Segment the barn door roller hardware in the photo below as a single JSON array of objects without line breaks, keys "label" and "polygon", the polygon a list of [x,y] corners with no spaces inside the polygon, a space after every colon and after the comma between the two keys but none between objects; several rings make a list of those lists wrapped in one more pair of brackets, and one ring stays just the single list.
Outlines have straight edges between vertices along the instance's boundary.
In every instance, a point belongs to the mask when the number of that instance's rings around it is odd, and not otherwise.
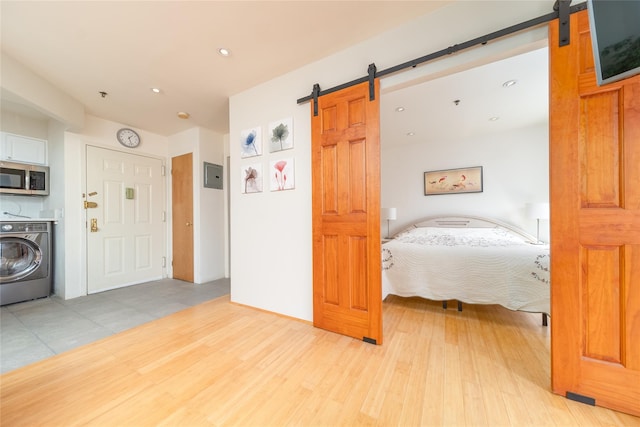
[{"label": "barn door roller hardware", "polygon": [[377,344],[377,340],[372,338],[367,337],[363,337],[363,341],[367,343],[376,345]]},{"label": "barn door roller hardware", "polygon": [[376,77],[376,65],[373,63],[368,66],[368,73],[367,77],[349,82],[342,85],[331,88],[322,92],[320,91],[320,87],[318,83],[314,84],[311,95],[301,100],[299,99],[297,103],[300,104],[308,100],[313,100],[313,116],[318,116],[318,96],[324,95],[343,89],[353,86],[360,83],[368,81],[369,83],[369,95],[370,101],[375,100],[375,88],[374,81]]},{"label": "barn door roller hardware", "polygon": [[566,393],[566,398],[582,403],[592,406],[596,406],[596,400],[593,398],[576,393],[568,391]]},{"label": "barn door roller hardware", "polygon": [[318,99],[320,92],[320,87],[318,83],[314,84],[312,93],[314,109],[314,116],[318,116]]},{"label": "barn door roller hardware", "polygon": [[368,71],[369,91],[369,95],[370,101],[376,100],[375,99],[375,80],[377,68],[376,69],[375,63],[373,63],[368,66]]},{"label": "barn door roller hardware", "polygon": [[[311,95],[298,99],[296,104],[301,104],[310,100],[314,100],[314,116],[317,116],[317,97],[338,91],[367,81],[371,82],[376,78],[380,78],[408,68],[414,68],[418,65],[479,45],[484,45],[493,40],[558,19],[560,28],[560,46],[568,45],[570,41],[569,34],[569,15],[587,9],[586,2],[571,6],[571,0],[556,0],[553,12],[502,29],[459,44],[454,45],[378,72],[375,68],[375,63],[369,66],[368,75],[363,77],[323,91],[319,91],[319,85],[315,84]],[[370,85],[370,98],[373,100],[372,89]]]},{"label": "barn door roller hardware", "polygon": [[559,28],[559,47],[565,46],[570,44],[570,6],[571,0],[556,0],[553,10],[558,12]]}]

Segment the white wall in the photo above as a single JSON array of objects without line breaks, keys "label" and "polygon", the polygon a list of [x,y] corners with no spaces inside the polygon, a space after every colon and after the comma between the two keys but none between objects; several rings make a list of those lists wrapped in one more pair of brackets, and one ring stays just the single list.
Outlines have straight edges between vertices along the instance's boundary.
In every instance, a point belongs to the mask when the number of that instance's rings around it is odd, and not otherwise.
[{"label": "white wall", "polygon": [[[224,166],[222,171],[226,170],[225,163],[225,155],[224,136],[206,129],[202,129],[199,147],[200,158],[199,173],[195,180],[194,185],[199,189],[201,234],[200,239],[200,253],[201,265],[199,271],[201,283],[207,282],[225,277],[225,253],[226,246],[224,237],[225,229],[224,223],[225,219],[225,193],[223,189],[204,188],[204,162],[211,163]],[[223,176],[223,186],[227,185],[226,180]]]},{"label": "white wall", "polygon": [[[18,101],[29,109],[37,112],[48,119],[35,118],[30,114],[17,113],[3,109],[1,125],[4,131],[48,140],[48,152],[50,172],[50,185],[52,189],[48,197],[0,197],[3,207],[2,211],[16,209],[31,217],[54,217],[59,218],[53,229],[53,245],[54,253],[53,278],[54,292],[65,298],[65,285],[69,276],[74,284],[80,280],[81,270],[76,258],[69,262],[66,240],[68,230],[65,226],[64,210],[65,206],[65,165],[74,165],[78,163],[67,163],[64,151],[64,130],[70,128],[79,128],[83,126],[85,117],[83,106],[78,102],[2,51],[0,63],[3,101]],[[71,274],[67,274],[67,266],[71,266]],[[71,252],[76,253],[76,246],[72,246]],[[75,239],[70,245],[77,244]]]},{"label": "white wall", "polygon": [[213,163],[223,165],[225,147],[224,136],[203,128],[193,128],[169,137],[169,157],[171,158],[188,153],[193,153],[193,180],[194,248],[194,283],[203,283],[225,277],[225,255],[224,218],[225,213],[224,191],[204,188],[203,181],[203,162]]},{"label": "white wall", "polygon": [[[85,233],[86,212],[82,207],[82,195],[85,191],[85,161],[86,145],[92,145],[157,157],[168,163],[169,141],[173,150],[180,150],[182,135],[168,138],[137,128],[143,143],[134,151],[123,148],[115,139],[115,132],[126,125],[85,114],[81,104],[3,52],[1,60],[2,92],[3,100],[25,105],[27,109],[36,111],[47,119],[40,119],[33,116],[3,109],[0,129],[7,132],[49,140],[49,151],[52,189],[49,197],[0,196],[1,212],[5,210],[34,217],[55,215],[58,219],[55,229],[55,293],[66,299],[86,295],[86,256]],[[227,262],[229,258],[225,219],[226,215],[224,192],[214,192],[196,185],[194,200],[198,203],[197,212],[196,280],[200,283],[228,275]],[[199,165],[202,161],[223,164],[228,153],[228,136],[214,133],[203,129],[195,128],[186,132],[189,142],[188,150],[194,152]],[[171,258],[170,221],[168,216],[167,229],[167,258]],[[202,169],[194,167],[194,182],[202,183]],[[167,177],[167,210],[170,215],[169,181]]]},{"label": "white wall", "polygon": [[[390,223],[391,234],[398,232],[422,218],[435,215],[458,214],[476,215],[501,220],[536,235],[536,221],[525,217],[525,204],[531,202],[547,202],[549,189],[548,168],[548,124],[544,122],[528,128],[443,143],[426,144],[418,142],[414,144],[382,150],[381,155],[381,206],[397,208],[397,220]],[[484,190],[480,193],[424,196],[423,175],[425,171],[465,167],[483,166]],[[548,242],[548,221],[541,221],[541,239]],[[387,224],[383,220],[383,231],[385,236]]]},{"label": "white wall", "polygon": [[48,155],[50,167],[50,188],[57,191],[50,191],[50,195],[45,198],[43,216],[57,219],[53,228],[53,244],[52,248],[53,260],[53,279],[54,293],[64,298],[65,294],[65,277],[66,273],[64,269],[66,253],[64,245],[64,238],[66,227],[64,216],[65,197],[64,186],[65,165],[64,160],[64,136],[65,128],[63,124],[50,119],[48,129]]},{"label": "white wall", "polygon": [[[310,140],[309,105],[295,106],[295,99],[310,89],[297,78],[298,84],[286,84],[290,76],[284,76],[274,85],[264,85],[257,89],[231,98],[230,172],[231,222],[231,299],[236,302],[265,309],[294,317],[309,319],[311,292],[311,205]],[[295,176],[295,189],[276,192],[269,191],[270,161],[286,156],[294,158]],[[268,153],[267,129],[269,122],[293,117],[293,149],[274,153]],[[264,155],[240,160],[240,130],[262,126]],[[245,167],[256,163],[261,164],[264,178],[262,193],[241,194]],[[277,100],[266,109],[264,103],[255,103],[255,99]],[[236,106],[241,106],[242,115],[236,114]],[[277,101],[283,98],[288,102]]]},{"label": "white wall", "polygon": [[[46,140],[48,139],[48,120],[28,116],[4,109],[0,111],[2,119],[0,122],[0,131]],[[6,195],[2,194],[0,197],[0,219],[4,219],[9,220],[16,217],[10,214],[27,216],[33,218],[41,217],[40,213],[45,207],[45,197],[37,197],[13,195]],[[4,214],[4,212],[9,212],[9,214]]]},{"label": "white wall", "polygon": [[0,112],[2,119],[0,122],[0,130],[4,132],[46,140],[48,139],[48,120],[31,117],[10,110],[2,109]]},{"label": "white wall", "polygon": [[142,130],[138,130],[142,141],[138,149],[133,150],[124,148],[116,141],[116,131],[124,126],[123,124],[88,115],[84,121],[84,127],[81,132],[66,132],[64,138],[64,152],[62,156],[64,160],[64,232],[65,268],[64,298],[69,299],[87,294],[86,273],[86,242],[85,235],[86,231],[87,211],[81,207],[84,200],[82,196],[86,191],[86,146],[88,145],[159,158],[166,164],[168,138]]},{"label": "white wall", "polygon": [[[63,244],[64,240],[64,191],[51,191],[49,196],[30,196],[0,195],[0,219],[10,221],[14,214],[35,218],[58,219],[53,224],[51,237],[54,256],[52,265],[54,293],[64,296],[65,271],[64,264],[65,253]],[[50,188],[63,189],[64,162],[62,157],[63,151],[64,126],[58,121],[35,117],[3,109],[1,113],[0,131],[47,140],[48,150],[48,164],[50,168]]]},{"label": "white wall", "polygon": [[[307,320],[312,320],[312,249],[310,176],[310,104],[297,105],[295,100],[309,94],[314,83],[319,83],[323,90],[366,75],[367,65],[374,62],[380,70],[549,12],[552,6],[549,2],[456,2],[430,16],[420,17],[411,23],[239,94],[230,97],[231,213],[231,301]],[[296,162],[296,190],[276,193],[241,194],[241,171],[249,164],[260,163],[265,171],[274,156],[267,153],[258,158],[240,159],[239,136],[242,130],[260,125],[264,133],[269,122],[286,117],[294,117],[294,148],[291,152]],[[479,57],[497,57],[515,49],[513,41],[509,40],[490,44],[474,50],[472,54],[458,54],[434,65],[430,65],[390,78],[387,85],[399,85],[405,81],[421,78],[420,73],[436,70],[441,73],[470,62],[477,62]],[[546,37],[546,32],[538,30],[519,36],[520,43],[535,43]]]},{"label": "white wall", "polygon": [[34,72],[15,60],[4,52],[2,52],[0,61],[2,93],[3,97],[14,97],[20,100],[21,104],[27,105],[37,111],[55,120],[65,124],[67,128],[80,129],[84,124],[85,114],[83,106],[73,98],[42,78]]},{"label": "white wall", "polygon": [[229,278],[230,276],[230,242],[231,238],[230,233],[230,184],[229,174],[230,170],[229,139],[229,134],[225,134],[223,137],[223,144],[224,148],[223,152],[224,164],[224,209],[223,220],[224,228],[223,232],[224,238],[224,277]]},{"label": "white wall", "polygon": [[[54,293],[65,299],[86,295],[86,249],[85,232],[86,212],[82,207],[82,195],[85,191],[86,174],[85,163],[87,145],[96,146],[159,158],[166,164],[170,140],[173,154],[185,152],[194,152],[194,179],[195,283],[202,283],[226,276],[227,243],[225,235],[225,199],[223,191],[204,188],[202,184],[202,161],[224,165],[226,151],[228,147],[228,137],[198,127],[168,138],[138,129],[143,142],[137,150],[124,149],[115,139],[116,131],[125,125],[96,117],[87,115],[81,132],[65,132],[65,125],[54,120],[40,120],[8,111],[5,117],[3,111],[3,131],[44,139],[48,139],[51,193],[46,197],[0,195],[0,218],[11,219],[10,215],[1,214],[5,211],[34,218],[45,217],[58,219],[54,228]],[[167,195],[167,258],[171,259],[170,223],[170,178],[168,174],[166,181]],[[167,274],[171,276],[170,265]]]}]

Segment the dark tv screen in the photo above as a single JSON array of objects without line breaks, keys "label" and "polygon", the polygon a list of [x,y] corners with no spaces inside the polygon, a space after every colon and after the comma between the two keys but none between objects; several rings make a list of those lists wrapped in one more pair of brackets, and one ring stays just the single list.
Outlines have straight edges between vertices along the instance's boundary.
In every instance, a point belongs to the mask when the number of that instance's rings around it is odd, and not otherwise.
[{"label": "dark tv screen", "polygon": [[595,60],[597,81],[601,85],[626,78],[636,74],[640,73],[640,0],[586,0],[589,12],[590,29]]}]

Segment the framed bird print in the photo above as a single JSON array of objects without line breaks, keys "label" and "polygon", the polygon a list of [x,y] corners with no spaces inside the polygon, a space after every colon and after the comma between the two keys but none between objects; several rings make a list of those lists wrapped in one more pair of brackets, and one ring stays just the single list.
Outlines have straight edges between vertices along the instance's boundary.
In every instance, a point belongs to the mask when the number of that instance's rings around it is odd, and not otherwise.
[{"label": "framed bird print", "polygon": [[430,195],[471,193],[483,192],[483,169],[481,165],[476,167],[431,171],[424,172],[424,192],[425,196]]}]

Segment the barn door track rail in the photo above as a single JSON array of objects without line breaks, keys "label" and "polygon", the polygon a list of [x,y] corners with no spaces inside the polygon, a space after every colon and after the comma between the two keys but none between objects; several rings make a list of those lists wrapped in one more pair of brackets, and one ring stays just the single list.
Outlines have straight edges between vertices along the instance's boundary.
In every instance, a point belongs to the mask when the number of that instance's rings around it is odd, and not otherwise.
[{"label": "barn door track rail", "polygon": [[564,46],[570,43],[569,30],[570,32],[569,19],[570,15],[583,10],[587,8],[586,2],[571,6],[571,0],[556,0],[552,12],[502,29],[432,53],[397,65],[384,70],[378,71],[373,63],[368,66],[368,75],[325,90],[320,90],[320,84],[314,84],[311,94],[297,100],[298,105],[313,100],[314,104],[314,116],[318,116],[318,97],[369,81],[370,91],[370,100],[374,100],[375,96],[373,83],[376,78],[382,77],[410,68],[414,68],[419,65],[478,45],[485,45],[490,41],[558,19],[559,23],[560,35],[559,45]]}]

